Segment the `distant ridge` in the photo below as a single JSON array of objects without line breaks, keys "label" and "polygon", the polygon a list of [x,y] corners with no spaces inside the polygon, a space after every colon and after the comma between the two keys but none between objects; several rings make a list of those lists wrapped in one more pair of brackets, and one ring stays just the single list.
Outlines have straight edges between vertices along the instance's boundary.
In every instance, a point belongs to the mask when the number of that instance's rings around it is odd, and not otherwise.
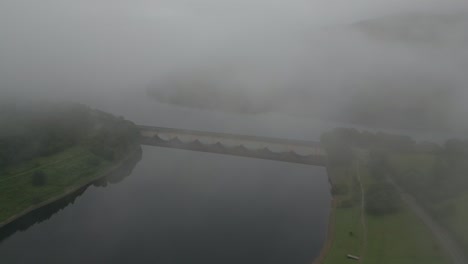
[{"label": "distant ridge", "polygon": [[444,13],[437,14],[411,13],[384,17],[367,20],[356,23],[353,26],[371,38],[376,40],[387,41],[391,41],[405,43],[439,45],[463,46],[468,44],[468,12],[459,12],[450,14]]}]

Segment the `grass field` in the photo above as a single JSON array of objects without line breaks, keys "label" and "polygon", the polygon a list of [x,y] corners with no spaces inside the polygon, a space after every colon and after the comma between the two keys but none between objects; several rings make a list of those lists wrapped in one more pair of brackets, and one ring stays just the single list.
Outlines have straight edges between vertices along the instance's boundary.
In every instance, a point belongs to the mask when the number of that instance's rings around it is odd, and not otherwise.
[{"label": "grass field", "polygon": [[[346,260],[346,255],[349,254],[360,255],[362,229],[359,220],[360,211],[358,207],[352,208],[337,208],[335,212],[334,234],[332,247],[326,256],[324,263],[328,264],[353,263],[353,261]],[[348,233],[353,230],[354,235],[352,236]]]},{"label": "grass field", "polygon": [[[344,208],[339,206],[339,202],[360,196],[360,188],[356,188],[356,183],[353,179],[357,173],[356,164],[351,168],[345,169],[329,168],[329,174],[334,184],[344,184],[348,186],[349,193],[345,195],[334,195],[338,205],[335,211],[335,218],[331,220],[334,227],[333,244],[323,263],[328,264],[335,264],[356,263],[356,261],[346,258],[347,253],[363,257],[363,263],[374,264],[413,264],[417,263],[434,264],[440,264],[451,263],[445,254],[439,247],[432,234],[419,218],[402,203],[399,212],[383,216],[371,216],[365,212],[365,218],[367,233],[366,242],[364,247],[363,230],[360,218],[361,214],[360,199],[355,199],[351,207]],[[374,181],[369,175],[366,167],[363,163],[359,171],[365,189]]]},{"label": "grass field", "polygon": [[[47,157],[35,159],[15,167],[3,173],[0,177],[0,223],[34,205],[62,194],[68,190],[86,183],[104,172],[111,164],[111,163],[96,156],[83,147],[74,147],[54,155]],[[33,186],[32,181],[32,176],[34,172],[40,170],[46,174],[46,184],[39,186]]]}]

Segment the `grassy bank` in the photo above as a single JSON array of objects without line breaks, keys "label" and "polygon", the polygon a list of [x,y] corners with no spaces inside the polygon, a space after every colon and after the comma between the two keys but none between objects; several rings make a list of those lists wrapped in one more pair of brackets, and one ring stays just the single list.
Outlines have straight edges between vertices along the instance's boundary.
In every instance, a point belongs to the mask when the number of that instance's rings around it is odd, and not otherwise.
[{"label": "grassy bank", "polygon": [[[2,210],[0,210],[0,223],[1,223],[22,212],[43,202],[62,195],[87,183],[101,176],[105,173],[113,166],[119,163],[119,160],[111,162],[101,158],[92,153],[88,149],[81,147],[74,147],[48,157],[37,158],[23,163],[8,170],[4,175],[0,181],[0,203]],[[46,176],[46,184],[39,186],[32,184],[34,172],[41,170]]]},{"label": "grassy bank", "polygon": [[[363,258],[363,263],[376,264],[396,263],[400,264],[431,263],[438,264],[451,263],[437,244],[430,231],[414,213],[409,210],[403,202],[399,200],[399,210],[391,214],[381,216],[369,214],[361,209],[361,191],[357,176],[359,172],[366,194],[368,188],[376,182],[370,175],[366,160],[359,161],[355,158],[349,166],[332,166],[328,169],[329,175],[334,187],[333,195],[336,200],[335,217],[331,220],[334,231],[331,248],[327,253],[323,264],[357,263],[355,260],[347,259],[347,254],[357,255]],[[361,222],[361,213],[365,217],[365,228]],[[359,170],[357,168],[357,162],[361,162]]]},{"label": "grassy bank", "polygon": [[360,222],[360,216],[361,210],[359,206],[359,197],[356,182],[354,181],[356,171],[351,168],[346,167],[330,166],[328,172],[334,190],[332,190],[335,201],[333,217],[330,221],[332,226],[333,236],[329,238],[332,242],[331,247],[326,254],[325,259],[323,263],[347,263],[346,256],[348,254],[360,255],[363,242],[363,231]]}]

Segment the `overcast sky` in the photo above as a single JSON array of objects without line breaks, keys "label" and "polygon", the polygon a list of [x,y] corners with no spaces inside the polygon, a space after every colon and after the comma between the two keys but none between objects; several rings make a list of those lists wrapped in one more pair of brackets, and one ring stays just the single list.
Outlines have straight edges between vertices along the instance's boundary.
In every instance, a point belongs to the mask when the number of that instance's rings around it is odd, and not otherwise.
[{"label": "overcast sky", "polygon": [[[441,87],[454,87],[458,92],[450,106],[458,115],[466,110],[462,106],[467,90],[468,48],[450,39],[436,47],[419,43],[389,43],[373,39],[353,27],[356,22],[408,14],[446,14],[468,12],[467,0],[287,0],[134,0],[130,1],[118,0],[0,0],[0,93],[28,96],[62,97],[76,99],[123,92],[143,92],[150,84],[162,92],[176,97],[198,88],[190,85],[175,88],[167,84],[168,77],[179,79],[204,78],[202,85],[211,86],[218,94],[232,96],[238,91],[251,105],[276,105],[274,110],[306,114],[311,111],[328,112],[330,103],[339,104],[335,108],[345,108],[350,98],[362,91],[398,88],[418,85],[417,80],[423,79],[423,86],[428,83]],[[453,37],[462,34],[454,30]],[[454,114],[453,119],[461,117]]]}]

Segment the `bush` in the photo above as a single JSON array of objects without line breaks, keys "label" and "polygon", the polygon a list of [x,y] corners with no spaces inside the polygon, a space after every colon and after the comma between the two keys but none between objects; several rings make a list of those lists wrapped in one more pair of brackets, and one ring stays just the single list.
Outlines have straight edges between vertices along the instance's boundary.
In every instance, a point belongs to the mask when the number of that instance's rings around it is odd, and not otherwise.
[{"label": "bush", "polygon": [[37,171],[35,171],[32,176],[32,185],[35,186],[41,186],[45,185],[47,181],[46,176],[46,175],[43,171],[39,170]]},{"label": "bush", "polygon": [[391,172],[392,170],[388,160],[388,153],[380,149],[372,149],[369,154],[370,158],[369,159],[369,169],[371,176],[378,180],[384,180],[387,175],[392,173]]}]

